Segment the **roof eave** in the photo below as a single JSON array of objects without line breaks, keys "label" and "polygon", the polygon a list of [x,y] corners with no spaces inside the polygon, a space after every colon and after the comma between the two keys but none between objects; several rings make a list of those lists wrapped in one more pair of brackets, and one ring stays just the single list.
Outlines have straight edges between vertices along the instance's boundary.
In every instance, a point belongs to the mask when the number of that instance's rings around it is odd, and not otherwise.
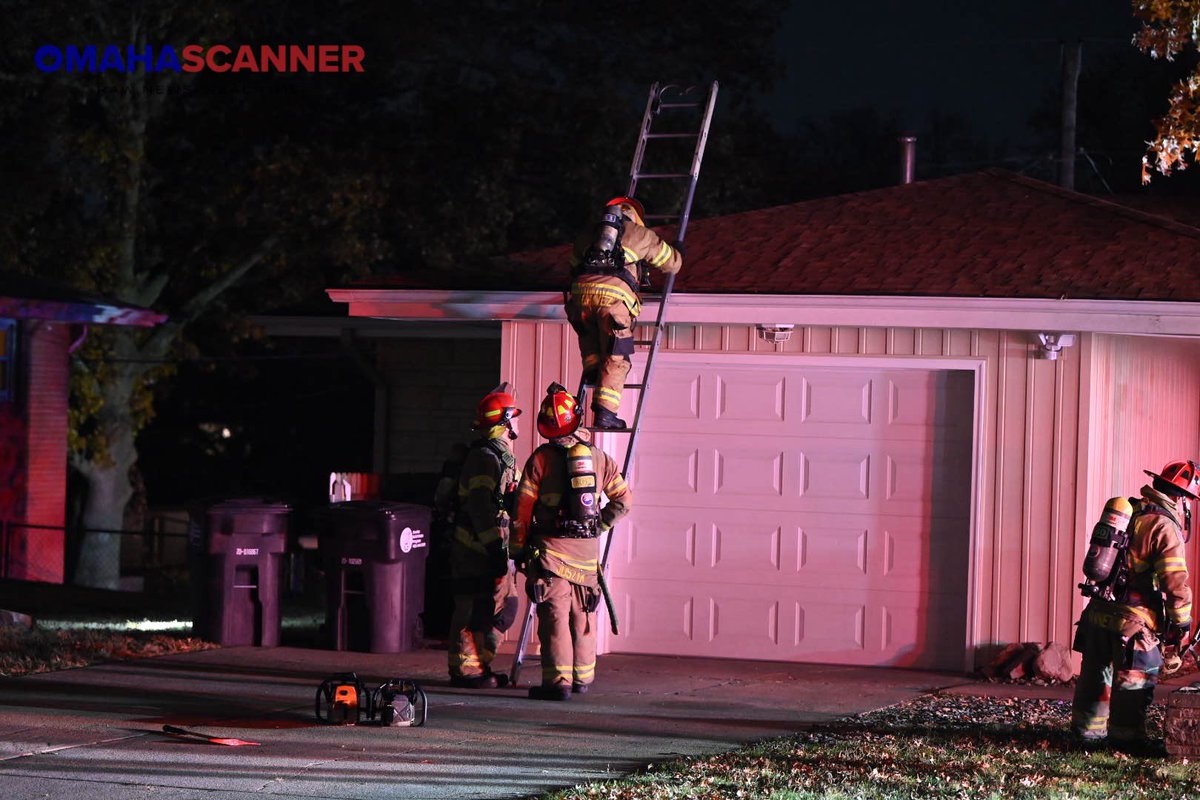
[{"label": "roof eave", "polygon": [[[1006,298],[729,294],[693,294],[674,292],[666,321],[678,324],[774,324],[1092,332],[1147,335],[1200,336],[1200,303],[1167,301]],[[349,316],[412,320],[503,320],[562,321],[562,297],[560,292],[501,292],[449,290],[332,289],[326,291],[333,302],[347,303]],[[642,319],[652,319],[657,312],[657,298],[647,296]]]}]

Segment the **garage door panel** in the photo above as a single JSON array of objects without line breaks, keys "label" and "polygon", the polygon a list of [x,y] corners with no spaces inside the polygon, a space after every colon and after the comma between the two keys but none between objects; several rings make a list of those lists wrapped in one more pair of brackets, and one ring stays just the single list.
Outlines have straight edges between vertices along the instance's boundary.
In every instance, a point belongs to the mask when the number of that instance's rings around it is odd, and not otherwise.
[{"label": "garage door panel", "polygon": [[794,362],[726,365],[671,360],[670,353],[656,375],[633,476],[635,513],[616,533],[609,582],[624,614],[622,634],[609,642],[618,651],[886,665],[961,666],[965,648],[973,390],[973,375],[929,370],[807,367]]},{"label": "garage door panel", "polygon": [[712,494],[717,502],[723,504],[729,499],[738,498],[782,497],[784,489],[784,473],[785,455],[781,450],[741,447],[734,443],[716,446],[712,449],[713,467],[713,483]]},{"label": "garage door panel", "polygon": [[799,481],[796,495],[810,501],[830,500],[839,501],[864,501],[870,498],[872,456],[858,448],[842,450],[830,448],[807,448],[799,452]]},{"label": "garage door panel", "polygon": [[[905,594],[877,591],[848,596],[813,597],[797,592],[784,592],[767,599],[750,587],[662,584],[616,580],[611,590],[621,614],[621,634],[610,641],[613,651],[794,661],[820,661],[858,665],[939,667],[937,639],[946,636],[961,638],[956,628],[965,624],[965,610],[955,594],[923,601],[917,608]],[[939,618],[951,621],[951,626],[932,627],[924,621],[930,609]]]},{"label": "garage door panel", "polygon": [[[668,437],[653,437],[654,441],[646,441],[637,452],[632,476],[639,491],[654,497],[669,497],[684,502],[683,498],[692,498],[698,493],[700,485],[701,452],[698,448]],[[638,493],[634,494],[637,503]]]},{"label": "garage door panel", "polygon": [[934,589],[959,574],[952,571],[965,554],[956,540],[966,534],[961,528],[938,537],[949,541],[935,548],[927,540],[922,529],[903,517],[878,519],[865,515],[851,519],[839,514],[791,514],[784,517],[763,512],[757,520],[749,512],[698,510],[680,507],[647,509],[617,528],[610,557],[616,574],[624,578],[688,582],[722,581],[757,586],[803,586],[813,590],[842,591]]},{"label": "garage door panel", "polygon": [[786,377],[776,372],[743,374],[726,377],[719,373],[711,377],[716,398],[715,409],[715,420],[728,423],[765,423],[769,426],[782,427],[785,422],[785,393]]},{"label": "garage door panel", "polygon": [[872,420],[873,381],[861,374],[833,372],[826,373],[812,372],[793,378],[800,392],[800,424],[806,428],[828,423],[856,426],[869,426]]}]

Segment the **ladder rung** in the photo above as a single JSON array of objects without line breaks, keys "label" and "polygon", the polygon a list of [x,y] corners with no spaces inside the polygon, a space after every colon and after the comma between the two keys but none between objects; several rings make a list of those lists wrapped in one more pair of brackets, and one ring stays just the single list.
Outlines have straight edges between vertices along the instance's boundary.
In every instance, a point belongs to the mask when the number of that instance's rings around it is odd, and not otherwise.
[{"label": "ladder rung", "polygon": [[657,105],[659,109],[678,108],[697,108],[701,106],[701,103],[671,103],[661,102]]},{"label": "ladder rung", "polygon": [[655,340],[651,339],[649,340],[635,340],[634,342],[635,346],[650,346],[654,344]]},{"label": "ladder rung", "polygon": [[622,386],[626,389],[640,389],[644,388],[645,384],[643,383],[626,383]]},{"label": "ladder rung", "polygon": [[678,133],[662,133],[658,134],[652,133],[647,133],[643,138],[650,139],[670,139],[691,138],[695,138],[699,136],[699,133],[686,133],[680,132]]},{"label": "ladder rung", "polygon": [[667,179],[691,178],[691,173],[670,174],[672,173],[663,173],[661,174],[638,174],[634,176],[637,180]]},{"label": "ladder rung", "polygon": [[631,433],[632,429],[628,427],[620,428],[598,427],[589,425],[584,427],[592,431],[597,431],[611,433]]}]

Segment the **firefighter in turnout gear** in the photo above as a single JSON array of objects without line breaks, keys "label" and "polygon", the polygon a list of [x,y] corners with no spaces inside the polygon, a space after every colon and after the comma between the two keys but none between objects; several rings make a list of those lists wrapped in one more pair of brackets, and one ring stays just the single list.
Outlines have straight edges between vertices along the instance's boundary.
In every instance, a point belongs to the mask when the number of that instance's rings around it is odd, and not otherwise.
[{"label": "firefighter in turnout gear", "polygon": [[507,676],[493,672],[490,667],[503,632],[513,623],[517,609],[515,577],[510,571],[508,552],[510,501],[519,477],[511,447],[518,434],[517,418],[521,413],[506,383],[482,398],[472,427],[482,435],[469,446],[457,482],[457,502],[454,514],[454,530],[450,545],[450,571],[454,603],[448,640],[448,667],[452,686],[471,688],[493,688],[507,684]]},{"label": "firefighter in turnout gear", "polygon": [[[1071,732],[1086,747],[1106,741],[1120,748],[1148,751],[1146,716],[1163,662],[1163,646],[1183,647],[1191,627],[1192,599],[1185,549],[1190,523],[1188,503],[1200,493],[1200,476],[1195,462],[1178,461],[1167,464],[1160,474],[1145,471],[1152,479],[1130,503],[1133,514],[1129,521],[1127,549],[1117,555],[1112,574],[1100,592],[1090,583],[1080,584],[1092,598],[1080,618],[1073,648],[1083,654],[1082,667],[1073,696]],[[1125,508],[1112,500],[1106,508],[1106,520],[1114,519],[1108,507]]]},{"label": "firefighter in turnout gear", "polygon": [[634,348],[633,329],[641,309],[638,272],[640,262],[670,274],[678,273],[682,265],[682,256],[679,250],[661,239],[645,226],[641,202],[629,197],[617,197],[610,201],[600,222],[587,229],[575,245],[571,264],[572,284],[566,296],[565,314],[577,334],[585,381],[597,387],[592,402],[596,428],[623,429],[627,425],[617,415]]},{"label": "firefighter in turnout gear", "polygon": [[[579,430],[581,411],[575,398],[559,384],[551,384],[538,414],[537,430],[550,441],[536,449],[526,463],[519,486],[511,546],[514,559],[525,572],[528,597],[537,604],[538,632],[541,649],[542,683],[529,689],[530,698],[567,701],[573,693],[585,693],[594,679],[596,658],[595,611],[601,596],[599,573],[599,537],[631,509],[632,495],[615,461],[586,439],[586,431]],[[599,507],[601,492],[608,498],[603,508]]]}]

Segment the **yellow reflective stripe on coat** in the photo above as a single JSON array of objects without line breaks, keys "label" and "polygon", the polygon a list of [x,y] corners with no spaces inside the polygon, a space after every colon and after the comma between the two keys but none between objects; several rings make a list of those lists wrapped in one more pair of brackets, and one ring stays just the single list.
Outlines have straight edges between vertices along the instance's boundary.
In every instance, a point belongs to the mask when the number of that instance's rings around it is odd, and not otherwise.
[{"label": "yellow reflective stripe on coat", "polygon": [[673,248],[665,242],[662,242],[658,251],[653,257],[646,259],[651,266],[660,267],[670,259],[673,253]]},{"label": "yellow reflective stripe on coat", "polygon": [[1173,623],[1180,624],[1190,623],[1191,619],[1192,604],[1188,604],[1173,608],[1166,609],[1168,616]]},{"label": "yellow reflective stripe on coat", "polygon": [[1181,557],[1165,557],[1155,563],[1155,571],[1159,574],[1164,574],[1174,572],[1187,572],[1187,565],[1185,559]]},{"label": "yellow reflective stripe on coat", "polygon": [[490,491],[495,489],[497,485],[496,479],[489,475],[479,475],[469,479],[467,483],[467,489],[468,491],[480,488],[486,489]]},{"label": "yellow reflective stripe on coat", "polygon": [[483,541],[493,541],[499,537],[495,528],[489,529],[492,535],[490,539],[484,539],[484,533],[479,534],[478,539],[474,536],[466,529],[462,527],[456,527],[454,534],[454,540],[458,543],[469,549],[486,554],[486,549],[483,545]]},{"label": "yellow reflective stripe on coat", "polygon": [[640,299],[623,284],[619,286],[600,283],[577,282],[572,286],[571,291],[572,298],[581,306],[600,307],[608,306],[615,302],[622,302],[626,305],[633,316],[640,314],[641,306]]},{"label": "yellow reflective stripe on coat", "polygon": [[623,491],[628,487],[623,477],[618,473],[617,475],[604,489],[605,494],[611,495]]},{"label": "yellow reflective stripe on coat", "polygon": [[573,558],[555,550],[547,548],[546,553],[558,559],[566,566],[583,571],[597,572],[598,568],[598,559],[581,559]]},{"label": "yellow reflective stripe on coat", "polygon": [[1157,625],[1157,621],[1156,616],[1147,609],[1137,606],[1124,606],[1131,612],[1143,620],[1152,631],[1156,629]]}]

